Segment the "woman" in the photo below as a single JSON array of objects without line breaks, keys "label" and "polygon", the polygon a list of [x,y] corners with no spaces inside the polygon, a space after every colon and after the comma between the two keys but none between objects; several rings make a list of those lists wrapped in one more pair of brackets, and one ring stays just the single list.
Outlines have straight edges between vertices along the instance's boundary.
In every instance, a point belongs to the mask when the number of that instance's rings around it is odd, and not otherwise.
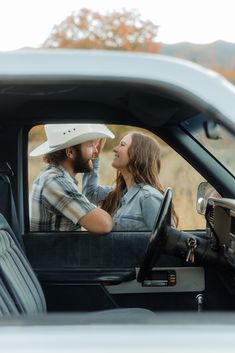
[{"label": "woman", "polygon": [[[131,132],[122,138],[119,144],[113,149],[114,155],[112,166],[117,169],[116,187],[114,188],[107,186],[98,186],[99,159],[94,159],[93,164],[94,170],[90,173],[85,173],[83,179],[83,192],[91,202],[98,204],[112,216],[114,224],[113,229],[115,231],[127,230],[152,231],[163,197],[164,189],[159,180],[160,164],[160,149],[158,143],[148,136],[141,133]],[[102,142],[98,149],[102,150]]]}]

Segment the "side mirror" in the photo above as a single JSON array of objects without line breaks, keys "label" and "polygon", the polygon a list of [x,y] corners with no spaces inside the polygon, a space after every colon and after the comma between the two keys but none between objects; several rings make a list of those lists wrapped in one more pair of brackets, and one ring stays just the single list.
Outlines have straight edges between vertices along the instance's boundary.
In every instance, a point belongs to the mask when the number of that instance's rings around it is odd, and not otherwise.
[{"label": "side mirror", "polygon": [[205,215],[206,208],[208,199],[211,197],[219,197],[220,199],[221,195],[207,182],[201,182],[198,187],[197,194],[197,205],[196,203],[197,212],[202,215]]},{"label": "side mirror", "polygon": [[212,121],[207,121],[204,123],[204,127],[207,138],[210,139],[217,140],[221,138],[221,135],[220,128],[219,124],[214,121],[210,120]]}]

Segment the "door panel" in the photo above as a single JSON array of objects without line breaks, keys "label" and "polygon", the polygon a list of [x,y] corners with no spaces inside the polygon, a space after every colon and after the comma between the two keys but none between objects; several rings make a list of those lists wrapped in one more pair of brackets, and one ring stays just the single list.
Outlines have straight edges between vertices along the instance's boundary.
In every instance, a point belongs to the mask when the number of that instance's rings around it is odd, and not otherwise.
[{"label": "door panel", "polygon": [[[147,288],[142,295],[132,291],[123,290],[123,294],[118,288],[126,288],[125,284],[134,282],[141,288],[143,284],[136,282],[136,267],[139,268],[143,260],[150,233],[141,232],[131,233],[112,232],[106,235],[94,235],[87,232],[65,233],[56,233],[31,233],[24,235],[24,242],[28,258],[36,272],[43,287],[49,311],[101,310],[121,306],[130,306],[132,300],[140,307],[156,307],[152,298],[156,296],[159,303],[164,302],[166,293],[159,293],[159,288]],[[188,298],[195,298],[195,293],[182,293],[182,301],[180,307],[173,287],[168,294],[171,298],[172,304],[176,308],[184,309],[184,303],[192,303],[191,309],[195,309],[195,301]],[[181,267],[186,265],[183,260],[170,256],[163,255],[158,262],[157,267]],[[117,290],[110,290],[117,286]]]},{"label": "door panel", "polygon": [[136,272],[135,268],[140,266],[150,234],[142,232],[134,234],[132,233],[121,233],[117,232],[104,235],[96,235],[83,232],[70,233],[72,232],[54,233],[31,233],[24,235],[24,242],[27,256],[35,271],[43,287],[49,311],[61,311],[102,310],[117,307],[117,305],[105,287],[105,285],[115,285],[136,279]]}]

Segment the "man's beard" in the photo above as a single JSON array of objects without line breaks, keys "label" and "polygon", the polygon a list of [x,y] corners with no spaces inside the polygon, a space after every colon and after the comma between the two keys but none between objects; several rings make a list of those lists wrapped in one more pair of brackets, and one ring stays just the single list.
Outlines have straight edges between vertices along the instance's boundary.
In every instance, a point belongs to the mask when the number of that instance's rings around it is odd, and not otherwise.
[{"label": "man's beard", "polygon": [[77,145],[75,149],[76,149],[76,153],[75,158],[73,161],[73,170],[75,174],[79,173],[90,172],[93,170],[93,165],[91,159],[85,160],[81,152],[81,145]]}]

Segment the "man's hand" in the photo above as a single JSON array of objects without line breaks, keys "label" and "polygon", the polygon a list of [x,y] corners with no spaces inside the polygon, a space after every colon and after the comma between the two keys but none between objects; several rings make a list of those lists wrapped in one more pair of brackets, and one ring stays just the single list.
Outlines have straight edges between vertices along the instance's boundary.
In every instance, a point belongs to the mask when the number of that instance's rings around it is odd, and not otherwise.
[{"label": "man's hand", "polygon": [[106,142],[106,138],[101,138],[103,139],[98,139],[95,145],[96,147],[97,152],[93,154],[93,159],[94,159],[98,158],[103,149],[104,146]]}]

